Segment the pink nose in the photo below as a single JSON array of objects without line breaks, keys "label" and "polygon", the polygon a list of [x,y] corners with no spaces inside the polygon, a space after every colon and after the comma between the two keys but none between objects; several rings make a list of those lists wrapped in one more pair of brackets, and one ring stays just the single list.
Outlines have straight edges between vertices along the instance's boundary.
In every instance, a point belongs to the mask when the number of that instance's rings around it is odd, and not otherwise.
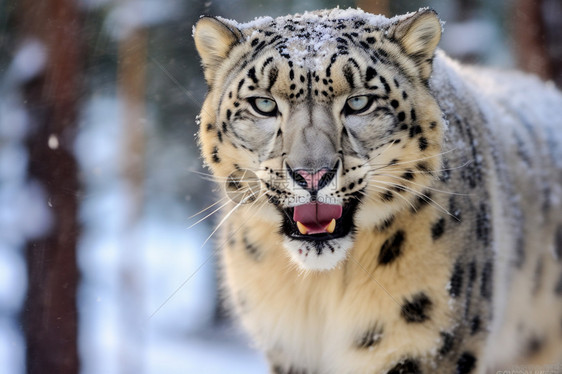
[{"label": "pink nose", "polygon": [[311,174],[304,170],[296,170],[295,172],[302,176],[303,177],[307,184],[307,189],[318,190],[318,185],[320,180],[328,170],[326,169],[321,169],[321,170],[313,174]]}]

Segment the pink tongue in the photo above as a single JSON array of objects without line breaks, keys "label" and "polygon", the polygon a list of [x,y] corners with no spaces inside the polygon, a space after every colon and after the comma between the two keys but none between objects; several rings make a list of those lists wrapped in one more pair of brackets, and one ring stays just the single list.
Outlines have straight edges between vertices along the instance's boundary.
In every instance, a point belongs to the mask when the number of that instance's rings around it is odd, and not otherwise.
[{"label": "pink tongue", "polygon": [[309,229],[308,233],[311,234],[322,233],[326,232],[325,227],[334,219],[340,218],[342,214],[342,207],[339,205],[324,204],[315,202],[294,207],[293,221],[298,221],[305,225]]}]

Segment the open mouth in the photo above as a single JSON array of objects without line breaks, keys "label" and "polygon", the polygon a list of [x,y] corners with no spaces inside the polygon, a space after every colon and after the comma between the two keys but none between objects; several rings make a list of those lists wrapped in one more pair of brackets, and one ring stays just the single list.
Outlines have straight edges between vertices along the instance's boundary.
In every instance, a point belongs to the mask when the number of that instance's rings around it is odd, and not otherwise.
[{"label": "open mouth", "polygon": [[282,232],[286,235],[294,239],[312,241],[325,241],[340,238],[348,235],[354,228],[354,214],[357,208],[359,199],[350,199],[350,201],[342,206],[340,205],[325,204],[317,202],[313,202],[290,208],[283,209],[283,217]]}]

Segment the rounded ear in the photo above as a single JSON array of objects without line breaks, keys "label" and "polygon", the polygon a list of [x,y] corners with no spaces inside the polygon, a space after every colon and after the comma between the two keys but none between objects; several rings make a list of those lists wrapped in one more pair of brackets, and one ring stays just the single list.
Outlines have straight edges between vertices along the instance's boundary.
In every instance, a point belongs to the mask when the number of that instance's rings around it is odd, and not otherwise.
[{"label": "rounded ear", "polygon": [[431,74],[431,63],[436,48],[441,38],[442,26],[436,12],[432,9],[426,8],[415,13],[411,16],[405,19],[399,21],[394,25],[393,36],[402,46],[405,52],[417,62],[420,68],[420,72],[423,79],[427,80]]},{"label": "rounded ear", "polygon": [[216,72],[220,65],[228,55],[231,49],[242,39],[242,35],[240,31],[232,25],[228,25],[217,18],[209,17],[203,17],[197,23],[194,28],[193,33],[196,48],[201,58],[203,67],[205,71],[205,78],[210,87]]}]

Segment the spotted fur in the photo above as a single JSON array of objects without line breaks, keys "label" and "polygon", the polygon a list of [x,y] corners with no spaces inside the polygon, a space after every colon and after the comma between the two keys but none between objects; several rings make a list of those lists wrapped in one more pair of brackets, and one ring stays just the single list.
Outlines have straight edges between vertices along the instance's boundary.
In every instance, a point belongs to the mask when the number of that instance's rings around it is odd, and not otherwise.
[{"label": "spotted fur", "polygon": [[[256,175],[262,190],[244,199],[233,199],[220,222],[222,237],[219,241],[227,300],[249,334],[268,357],[272,373],[487,373],[521,363],[554,364],[562,357],[562,96],[555,88],[526,75],[460,66],[435,49],[441,36],[441,23],[434,12],[427,9],[390,19],[353,10],[336,9],[239,24],[222,18],[203,17],[193,31],[209,88],[200,116],[199,140],[204,159],[226,191],[250,192],[247,181],[231,179],[234,172],[250,171]],[[344,207],[333,232],[315,236],[300,231],[294,209],[315,201]]]}]

